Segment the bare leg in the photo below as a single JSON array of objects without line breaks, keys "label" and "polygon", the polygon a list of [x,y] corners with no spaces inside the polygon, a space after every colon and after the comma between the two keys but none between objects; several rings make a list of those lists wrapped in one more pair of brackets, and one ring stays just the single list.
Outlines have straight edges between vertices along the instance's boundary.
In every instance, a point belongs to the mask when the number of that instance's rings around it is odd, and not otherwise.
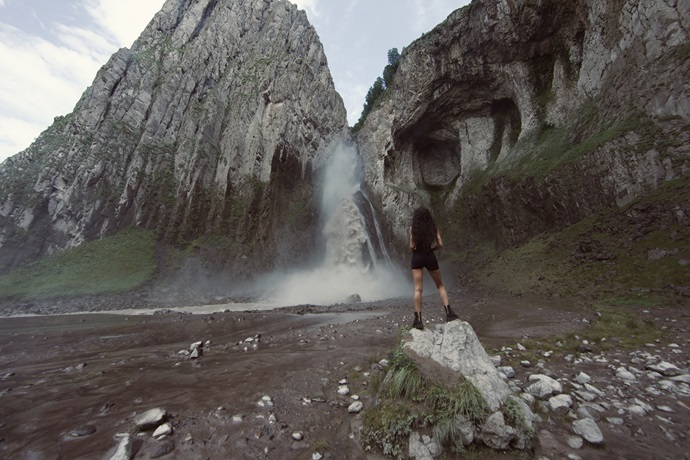
[{"label": "bare leg", "polygon": [[414,306],[416,312],[421,314],[422,303],[423,285],[423,269],[412,269],[413,278],[414,284]]},{"label": "bare leg", "polygon": [[447,292],[443,283],[441,273],[439,269],[433,271],[429,271],[430,276],[431,276],[435,283],[441,300],[444,307],[449,305],[449,301]]}]

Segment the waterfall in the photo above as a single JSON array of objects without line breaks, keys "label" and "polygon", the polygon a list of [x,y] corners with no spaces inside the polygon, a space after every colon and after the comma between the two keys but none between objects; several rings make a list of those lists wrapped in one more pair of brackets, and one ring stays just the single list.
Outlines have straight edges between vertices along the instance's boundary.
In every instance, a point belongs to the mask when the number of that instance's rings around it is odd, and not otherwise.
[{"label": "waterfall", "polygon": [[316,304],[331,304],[344,302],[351,296],[358,295],[364,302],[409,295],[409,285],[399,268],[394,267],[387,251],[375,210],[362,186],[363,177],[361,161],[354,147],[341,144],[334,148],[323,171],[320,190],[321,232],[325,247],[322,260],[315,268],[272,278],[275,288],[271,294],[275,301],[287,304],[311,303]]}]

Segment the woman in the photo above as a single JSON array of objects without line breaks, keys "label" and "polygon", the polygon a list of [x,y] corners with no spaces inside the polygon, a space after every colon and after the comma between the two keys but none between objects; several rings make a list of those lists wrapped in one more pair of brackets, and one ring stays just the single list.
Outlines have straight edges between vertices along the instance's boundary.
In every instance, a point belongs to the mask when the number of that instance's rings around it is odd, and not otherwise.
[{"label": "woman", "polygon": [[429,210],[424,207],[419,207],[414,211],[410,231],[410,249],[413,253],[411,263],[414,285],[414,297],[415,317],[413,323],[413,328],[423,329],[423,324],[421,316],[423,285],[423,269],[426,268],[436,285],[446,316],[446,321],[452,321],[458,318],[449,305],[448,295],[443,283],[437,259],[433,251],[442,248],[443,244],[440,233]]}]

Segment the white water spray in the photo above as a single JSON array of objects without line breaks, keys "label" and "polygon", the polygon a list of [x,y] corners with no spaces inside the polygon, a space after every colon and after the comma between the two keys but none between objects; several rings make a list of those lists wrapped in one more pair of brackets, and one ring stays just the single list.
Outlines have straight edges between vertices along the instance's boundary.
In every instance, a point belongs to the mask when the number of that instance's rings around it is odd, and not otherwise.
[{"label": "white water spray", "polygon": [[325,252],[322,262],[316,268],[286,275],[274,275],[266,282],[274,285],[272,296],[276,302],[284,304],[330,304],[346,302],[350,296],[359,295],[363,302],[408,295],[409,287],[402,272],[393,266],[390,260],[373,207],[362,189],[362,170],[355,147],[338,145],[334,150],[324,171],[321,197],[322,231],[325,243]]}]

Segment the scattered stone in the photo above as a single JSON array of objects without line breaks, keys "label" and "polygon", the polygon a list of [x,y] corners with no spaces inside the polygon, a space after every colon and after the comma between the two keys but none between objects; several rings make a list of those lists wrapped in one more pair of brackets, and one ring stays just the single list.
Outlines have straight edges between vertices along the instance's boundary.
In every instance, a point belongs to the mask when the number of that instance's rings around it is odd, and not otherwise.
[{"label": "scattered stone", "polygon": [[681,370],[676,366],[672,364],[665,361],[663,361],[657,364],[649,364],[645,367],[648,369],[659,373],[667,377],[673,377],[682,374]]},{"label": "scattered stone", "polygon": [[622,418],[616,417],[607,417],[606,420],[613,425],[617,425],[618,426],[623,425],[624,421]]},{"label": "scattered stone", "polygon": [[92,434],[96,432],[97,430],[95,426],[93,425],[84,425],[77,428],[76,428],[69,433],[69,436],[75,438],[87,436]]},{"label": "scattered stone", "polygon": [[109,460],[131,460],[133,456],[133,440],[131,435],[125,434],[121,440],[114,454]]},{"label": "scattered stone", "polygon": [[663,412],[669,413],[673,413],[677,412],[670,407],[671,406],[663,405],[659,405],[661,406],[657,406],[657,409]]},{"label": "scattered stone", "polygon": [[292,433],[292,438],[297,441],[301,441],[304,437],[303,432],[299,431]]},{"label": "scattered stone", "polygon": [[583,372],[579,372],[579,374],[574,379],[577,383],[581,384],[585,384],[590,382],[591,381],[591,377],[587,374]]},{"label": "scattered stone", "polygon": [[556,394],[562,393],[562,387],[560,383],[552,378],[542,374],[534,374],[529,377],[529,381],[534,382],[525,389],[525,390],[536,397],[545,400]]},{"label": "scattered stone", "polygon": [[497,368],[497,371],[502,374],[507,378],[510,379],[514,378],[516,374],[514,370],[511,366],[502,366]]},{"label": "scattered stone", "polygon": [[497,367],[501,366],[502,362],[502,357],[499,355],[494,355],[489,357],[492,363],[495,367]]},{"label": "scattered stone", "polygon": [[323,455],[322,454],[318,452],[314,452],[312,455],[312,460],[321,460],[323,459]]},{"label": "scattered stone", "polygon": [[348,408],[348,412],[351,413],[360,413],[363,408],[363,403],[360,401],[354,401]]},{"label": "scattered stone", "polygon": [[160,458],[165,456],[172,452],[175,448],[175,442],[171,439],[165,439],[151,445],[148,450],[149,458],[154,459]]},{"label": "scattered stone", "polygon": [[480,435],[480,439],[488,446],[494,449],[500,450],[504,450],[509,447],[511,442],[515,439],[516,435],[515,429],[505,424],[504,416],[502,412],[495,412],[487,418],[482,427]]},{"label": "scattered stone", "polygon": [[521,351],[526,351],[526,348],[522,345],[519,343],[517,345],[518,350]]},{"label": "scattered stone", "polygon": [[566,440],[569,446],[574,449],[581,449],[583,446],[584,442],[582,438],[583,437],[573,435],[569,435]]},{"label": "scattered stone", "polygon": [[160,408],[154,408],[136,416],[134,420],[135,426],[141,431],[146,431],[157,427],[164,422],[167,416],[167,410]]},{"label": "scattered stone", "polygon": [[273,402],[271,397],[267,395],[264,395],[261,400],[256,403],[260,407],[273,407]]},{"label": "scattered stone", "polygon": [[442,449],[440,445],[429,437],[425,435],[421,436],[416,432],[410,434],[408,445],[408,449],[409,457],[416,460],[430,460],[442,453]]},{"label": "scattered stone", "polygon": [[460,415],[456,417],[455,424],[459,438],[463,445],[464,446],[468,446],[474,441],[475,435],[475,426],[473,422]]},{"label": "scattered stone", "polygon": [[344,396],[349,394],[350,392],[349,388],[345,385],[341,385],[337,391],[337,394],[341,396]]},{"label": "scattered stone", "polygon": [[153,436],[155,438],[161,438],[169,435],[173,433],[173,428],[171,424],[169,423],[165,423],[161,425],[154,431]]},{"label": "scattered stone", "polygon": [[636,377],[629,371],[625,368],[623,367],[619,367],[616,371],[616,376],[621,379],[623,380],[630,381],[635,381]]},{"label": "scattered stone", "polygon": [[598,426],[593,420],[589,418],[577,420],[573,423],[573,428],[574,432],[584,438],[588,442],[595,445],[600,445],[604,444],[604,439],[602,434]]},{"label": "scattered stone", "polygon": [[573,404],[571,396],[566,394],[562,394],[555,396],[551,397],[548,401],[550,410],[558,415],[564,415],[568,413]]},{"label": "scattered stone", "polygon": [[531,367],[531,362],[528,360],[521,360],[520,363],[521,366],[527,368]]},{"label": "scattered stone", "polygon": [[237,414],[232,416],[232,421],[235,423],[240,423],[244,420],[244,416],[240,414]]}]

